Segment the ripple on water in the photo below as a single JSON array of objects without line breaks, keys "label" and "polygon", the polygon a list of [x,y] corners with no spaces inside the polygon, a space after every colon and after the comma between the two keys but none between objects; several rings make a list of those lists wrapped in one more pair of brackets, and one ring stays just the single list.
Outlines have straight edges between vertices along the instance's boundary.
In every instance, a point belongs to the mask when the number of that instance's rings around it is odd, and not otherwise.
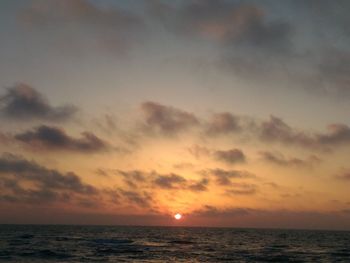
[{"label": "ripple on water", "polygon": [[228,229],[198,228],[135,227],[125,227],[51,226],[0,226],[0,262],[7,262],[84,262],[175,262],[281,262],[350,262],[350,232],[282,230]]}]

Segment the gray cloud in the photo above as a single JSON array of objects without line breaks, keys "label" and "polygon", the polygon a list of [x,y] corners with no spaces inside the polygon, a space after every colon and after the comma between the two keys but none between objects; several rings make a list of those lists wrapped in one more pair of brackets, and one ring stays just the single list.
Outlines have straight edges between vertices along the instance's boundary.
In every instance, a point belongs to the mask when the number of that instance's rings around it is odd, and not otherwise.
[{"label": "gray cloud", "polygon": [[199,124],[199,121],[196,116],[191,113],[184,111],[171,107],[163,105],[153,102],[146,102],[141,105],[141,110],[144,116],[144,127],[145,131],[149,132],[158,133],[165,135],[175,135],[182,131]]},{"label": "gray cloud", "polygon": [[209,179],[205,178],[203,178],[203,179],[197,182],[191,183],[192,184],[188,185],[188,189],[195,192],[207,191],[208,189],[207,187],[209,183]]},{"label": "gray cloud", "polygon": [[[205,137],[203,139],[209,139],[215,136],[252,136],[264,142],[276,142],[288,145],[293,145],[308,149],[328,151],[333,147],[343,144],[350,143],[350,126],[339,123],[330,124],[325,132],[319,132],[302,130],[291,126],[282,119],[278,117],[271,115],[269,119],[261,121],[252,117],[247,117],[239,116],[226,112],[215,114],[207,121],[200,120],[194,114],[175,108],[152,102],[146,102],[141,105],[144,119],[141,128],[142,131],[146,133],[173,136],[190,129],[192,127],[197,127]],[[225,153],[220,150],[214,150],[196,144],[188,148],[188,151],[197,158],[209,156],[217,159],[229,161],[229,155],[234,159],[234,154],[239,160],[239,150]],[[240,160],[244,161],[245,157]]]},{"label": "gray cloud", "polygon": [[313,155],[311,156],[307,159],[303,159],[292,157],[294,158],[286,158],[283,154],[278,152],[263,151],[259,153],[263,160],[282,166],[288,166],[286,167],[293,166],[300,166],[305,167],[312,166],[312,165],[321,161],[317,156]]},{"label": "gray cloud", "polygon": [[[78,47],[96,47],[104,50],[122,52],[129,48],[135,37],[144,31],[145,27],[141,18],[124,10],[113,7],[109,7],[102,8],[86,0],[54,0],[50,1],[36,0],[24,8],[18,16],[20,24],[39,33],[46,35],[49,38],[62,43],[67,47],[73,48],[78,51]],[[71,43],[66,42],[68,37]]]},{"label": "gray cloud", "polygon": [[221,150],[215,151],[213,154],[217,160],[223,161],[224,162],[230,164],[242,163],[246,161],[246,157],[242,150],[238,149],[231,149],[225,151]]},{"label": "gray cloud", "polygon": [[57,127],[42,125],[32,130],[17,134],[14,137],[16,140],[35,150],[56,150],[75,151],[84,153],[88,153],[108,150],[111,147],[105,142],[92,133],[86,132],[81,133],[82,138],[75,138],[68,135],[66,133],[64,130]]},{"label": "gray cloud", "polygon": [[72,201],[71,195],[66,192],[62,193],[56,190],[52,189],[45,189],[42,187],[34,189],[29,189],[22,187],[17,179],[5,178],[0,178],[0,188],[2,192],[0,196],[0,201],[14,203],[27,203],[34,204],[47,203],[59,201],[64,202],[68,202]]},{"label": "gray cloud", "polygon": [[231,179],[237,179],[256,178],[256,176],[255,175],[245,171],[235,170],[225,170],[218,168],[216,169],[209,169],[201,171],[200,173],[205,176],[212,176],[214,177],[217,184],[223,186],[228,186],[232,185],[232,183]]},{"label": "gray cloud", "polygon": [[189,180],[177,174],[172,173],[164,175],[154,173],[152,174],[156,176],[154,180],[153,179],[153,184],[161,188],[166,189],[176,189],[187,190],[195,192],[207,191],[208,190],[207,185],[209,184],[209,180],[205,178],[199,181]]},{"label": "gray cloud", "polygon": [[168,190],[175,190],[173,189],[181,190],[197,192],[204,191],[208,191],[207,187],[209,183],[209,180],[205,178],[197,181],[188,179],[178,174],[172,173],[166,174],[162,174],[155,171],[150,172],[138,170],[125,171],[121,170],[117,170],[116,173],[124,177],[124,181],[130,188],[135,189],[140,188],[140,186],[145,187],[158,188]]},{"label": "gray cloud", "polygon": [[173,189],[178,187],[176,186],[186,183],[186,179],[176,174],[170,174],[168,175],[158,175],[156,179],[154,181],[155,184],[160,187],[166,189]]},{"label": "gray cloud", "polygon": [[243,151],[239,149],[233,148],[235,149],[223,150],[212,150],[207,148],[203,146],[197,145],[196,144],[188,148],[189,153],[193,155],[194,157],[198,159],[204,157],[210,157],[214,159],[228,164],[243,163],[246,161],[246,157]]},{"label": "gray cloud", "polygon": [[6,93],[0,97],[0,114],[8,118],[20,120],[22,121],[27,120],[37,119],[53,121],[57,121],[69,119],[77,111],[76,107],[72,106],[65,106],[55,107],[51,106],[45,97],[40,93],[29,85],[22,83],[14,85],[16,86],[6,89]]},{"label": "gray cloud", "polygon": [[205,178],[202,179],[198,181],[192,180],[187,179],[182,176],[173,173],[167,174],[159,174],[153,171],[152,176],[156,177],[153,181],[153,184],[158,187],[165,189],[172,189],[187,190],[195,192],[206,191],[208,190],[207,185],[209,184],[209,180]]},{"label": "gray cloud", "polygon": [[296,143],[301,145],[306,146],[310,145],[314,143],[313,138],[308,135],[302,132],[297,131],[284,122],[283,120],[274,116],[270,116],[270,120],[262,122],[260,129],[260,133],[261,139],[268,141],[278,141],[286,143],[292,143],[290,144]]},{"label": "gray cloud", "polygon": [[328,133],[322,134],[317,134],[316,136],[316,140],[321,144],[330,145],[334,144],[349,143],[350,141],[350,127],[344,124],[332,124],[328,126]]},{"label": "gray cloud", "polygon": [[210,135],[214,135],[227,134],[240,131],[241,130],[240,123],[240,118],[228,112],[224,112],[220,113],[217,113],[213,115],[208,123],[207,131],[206,133]]},{"label": "gray cloud", "polygon": [[279,21],[272,22],[267,20],[263,10],[257,6],[253,5],[239,4],[221,0],[215,1],[206,0],[202,1],[189,1],[184,5],[176,7],[169,5],[159,1],[152,1],[151,9],[154,15],[163,22],[166,27],[171,30],[188,36],[195,35],[215,40],[222,44],[229,46],[240,46],[266,49],[274,52],[285,51],[289,45],[291,30],[290,26],[286,23]]},{"label": "gray cloud", "polygon": [[160,1],[152,1],[151,8],[153,15],[161,21],[168,30],[191,39],[195,36],[201,40],[209,40],[219,45],[221,53],[219,67],[224,69],[228,72],[249,81],[255,81],[258,85],[267,87],[276,82],[295,83],[294,87],[300,87],[314,94],[318,93],[349,98],[349,77],[350,53],[347,47],[350,42],[350,21],[348,13],[349,5],[348,0],[327,1],[329,0],[289,1],[281,5],[293,18],[276,18],[276,15],[281,17],[280,13],[274,13],[273,9],[281,6],[269,2],[258,2],[252,3],[220,0],[216,1],[205,0],[201,1],[192,0],[178,5],[174,5]]},{"label": "gray cloud", "polygon": [[153,199],[150,193],[143,191],[145,192],[128,191],[129,190],[118,189],[118,193],[129,202],[138,206],[142,208],[149,208],[152,206],[153,200]]},{"label": "gray cloud", "polygon": [[124,182],[130,187],[134,188],[134,189],[138,188],[139,184],[145,182],[146,180],[146,176],[144,172],[137,170],[130,171],[126,171],[118,170],[117,172],[123,176],[124,178]]},{"label": "gray cloud", "polygon": [[293,144],[308,148],[323,148],[323,149],[337,145],[350,142],[350,127],[344,124],[332,124],[328,126],[328,131],[324,133],[317,132],[309,133],[295,129],[290,126],[281,119],[273,116],[271,116],[269,120],[262,123],[258,129],[260,134],[260,139],[267,141],[276,141],[288,144]]},{"label": "gray cloud", "polygon": [[273,15],[268,14],[268,8],[262,8],[266,3],[241,3],[230,1],[221,0],[215,1],[208,0],[198,1],[187,1],[181,5],[173,5],[160,1],[151,1],[151,8],[153,16],[157,18],[170,31],[192,40],[195,38],[202,42],[206,40],[208,44],[216,44],[220,51],[218,60],[216,62],[218,67],[236,76],[245,78],[250,81],[253,80],[261,84],[261,81],[267,82],[279,75],[289,78],[289,69],[295,70],[295,66],[291,61],[291,57],[295,57],[296,49],[293,41],[294,31],[294,27],[287,22],[279,19],[274,19]]},{"label": "gray cloud", "polygon": [[128,171],[118,170],[118,173],[122,175],[127,178],[131,178],[132,180],[141,181],[145,181],[145,179],[144,172],[138,170]]},{"label": "gray cloud", "polygon": [[[29,161],[19,156],[7,153],[5,153],[0,158],[0,176],[1,200],[5,201],[20,202],[44,202],[69,200],[74,196],[78,195],[90,197],[96,196],[99,192],[94,186],[84,183],[74,172],[62,173],[56,170],[50,169],[40,165],[33,161]],[[31,186],[27,187],[23,186],[29,182]]]},{"label": "gray cloud", "polygon": [[225,194],[234,195],[253,195],[257,193],[258,188],[255,184],[241,183],[231,183],[230,188],[225,191]]}]

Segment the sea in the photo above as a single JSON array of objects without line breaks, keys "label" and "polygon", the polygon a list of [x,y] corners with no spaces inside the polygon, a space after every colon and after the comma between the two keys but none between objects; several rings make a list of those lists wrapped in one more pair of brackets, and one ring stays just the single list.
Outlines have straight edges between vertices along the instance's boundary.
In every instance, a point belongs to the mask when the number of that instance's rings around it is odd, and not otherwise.
[{"label": "sea", "polygon": [[57,225],[0,225],[0,262],[350,262],[350,232],[338,231],[250,229],[185,227],[156,227],[122,226],[79,226]]}]

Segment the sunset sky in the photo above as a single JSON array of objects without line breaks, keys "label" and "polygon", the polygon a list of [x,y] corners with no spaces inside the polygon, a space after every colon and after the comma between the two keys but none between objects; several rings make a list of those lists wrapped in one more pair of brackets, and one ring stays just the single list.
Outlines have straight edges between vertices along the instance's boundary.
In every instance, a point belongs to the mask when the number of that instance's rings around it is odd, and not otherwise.
[{"label": "sunset sky", "polygon": [[[0,223],[111,224],[216,226],[350,229],[350,15],[350,0],[286,0],[226,1],[222,0],[164,1],[160,0],[100,1],[76,0],[2,0],[0,7]],[[179,220],[173,219],[176,212],[184,216]]]}]

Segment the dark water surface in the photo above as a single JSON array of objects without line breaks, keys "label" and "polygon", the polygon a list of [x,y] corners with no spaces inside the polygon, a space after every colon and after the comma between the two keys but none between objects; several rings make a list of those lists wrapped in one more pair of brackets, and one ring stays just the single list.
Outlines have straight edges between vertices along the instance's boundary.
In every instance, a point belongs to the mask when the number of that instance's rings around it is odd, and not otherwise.
[{"label": "dark water surface", "polygon": [[212,228],[162,227],[133,227],[111,226],[44,226],[22,225],[0,225],[0,262],[7,262],[226,262],[350,262],[350,232],[295,230],[268,230],[246,229]]}]

